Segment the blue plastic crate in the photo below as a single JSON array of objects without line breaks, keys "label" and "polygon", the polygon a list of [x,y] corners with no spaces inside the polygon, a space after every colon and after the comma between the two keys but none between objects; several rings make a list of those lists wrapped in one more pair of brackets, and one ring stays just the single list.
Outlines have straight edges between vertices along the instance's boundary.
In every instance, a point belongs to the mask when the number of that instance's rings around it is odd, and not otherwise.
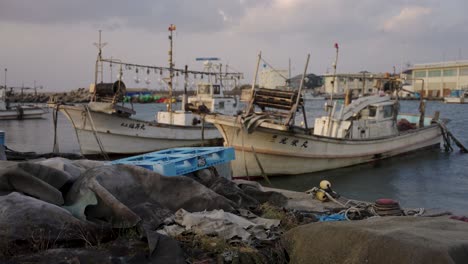
[{"label": "blue plastic crate", "polygon": [[184,148],[176,148],[158,151],[117,160],[111,162],[111,164],[125,164],[139,166],[156,172],[165,176],[177,176],[182,175],[206,168],[231,161],[235,159],[235,153],[233,147],[201,147],[197,148],[193,147],[188,147]]}]

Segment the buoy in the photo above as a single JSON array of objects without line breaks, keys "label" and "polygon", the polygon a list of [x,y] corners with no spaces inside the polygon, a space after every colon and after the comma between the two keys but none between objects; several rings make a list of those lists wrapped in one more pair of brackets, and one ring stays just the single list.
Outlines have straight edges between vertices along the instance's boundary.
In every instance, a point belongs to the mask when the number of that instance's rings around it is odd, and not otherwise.
[{"label": "buoy", "polygon": [[321,187],[319,188],[326,191],[331,189],[331,184],[330,182],[326,180],[322,180],[319,185]]},{"label": "buoy", "polygon": [[320,201],[326,201],[328,198],[323,191],[317,191],[315,194],[316,199]]}]

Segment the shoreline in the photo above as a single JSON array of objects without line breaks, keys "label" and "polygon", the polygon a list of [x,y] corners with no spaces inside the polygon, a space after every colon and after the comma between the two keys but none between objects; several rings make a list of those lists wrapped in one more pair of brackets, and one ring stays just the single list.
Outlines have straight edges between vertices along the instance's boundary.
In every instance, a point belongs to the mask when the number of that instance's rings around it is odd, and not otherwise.
[{"label": "shoreline", "polygon": [[[8,230],[0,231],[0,235],[6,245],[0,244],[0,258],[9,258],[11,263],[76,259],[82,262],[99,259],[124,259],[128,261],[140,259],[142,263],[165,259],[173,263],[197,262],[210,263],[281,263],[308,263],[307,259],[321,259],[320,263],[342,262],[359,263],[365,258],[373,259],[392,252],[389,248],[409,247],[421,259],[412,263],[424,263],[428,251],[457,261],[457,255],[468,247],[460,237],[468,236],[468,225],[462,221],[442,216],[434,217],[436,212],[431,210],[419,211],[405,210],[405,214],[413,214],[421,216],[365,216],[366,208],[356,204],[352,208],[360,208],[361,214],[352,213],[346,216],[357,220],[347,221],[332,221],[336,214],[344,210],[343,206],[332,201],[322,202],[305,193],[267,187],[255,182],[239,180],[231,181],[219,175],[212,169],[206,169],[178,177],[166,177],[142,168],[126,165],[108,165],[100,161],[53,158],[19,163],[13,162],[1,162],[0,181],[9,180],[11,185],[0,185],[0,202],[5,211],[0,217],[0,223],[11,225]],[[388,242],[388,237],[394,236],[392,230],[400,230],[394,235],[404,235],[404,239],[392,240],[386,249],[373,247],[372,243]],[[351,242],[329,243],[340,237],[356,237],[363,232],[367,234],[358,241],[348,238]],[[412,246],[420,240],[422,235],[429,245],[436,243],[440,245],[436,250],[430,246]],[[345,255],[336,253],[344,244],[355,253]],[[370,255],[360,254],[359,245],[373,248]],[[38,180],[51,186],[44,189],[31,182]],[[326,241],[315,239],[330,233],[335,234]],[[398,252],[399,261],[407,260],[407,255]],[[79,225],[81,231],[76,235],[74,225]],[[13,179],[21,179],[22,185],[17,185]],[[152,243],[154,236],[163,243]],[[40,225],[43,233],[34,233]],[[27,241],[19,245],[14,241]],[[412,230],[419,230],[416,236]],[[315,248],[312,252],[306,248]]]}]

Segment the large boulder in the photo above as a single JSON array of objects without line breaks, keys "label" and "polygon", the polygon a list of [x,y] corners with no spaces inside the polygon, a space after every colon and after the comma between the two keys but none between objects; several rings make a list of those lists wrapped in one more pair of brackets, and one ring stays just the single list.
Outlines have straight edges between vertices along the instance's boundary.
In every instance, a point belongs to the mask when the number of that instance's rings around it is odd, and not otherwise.
[{"label": "large boulder", "polygon": [[288,231],[285,235],[285,242],[288,246],[291,263],[402,263],[468,263],[468,224],[462,221],[452,220],[445,217],[432,218],[420,217],[380,217],[360,221],[316,223],[301,226]]},{"label": "large boulder", "polygon": [[12,192],[7,195],[0,196],[0,252],[4,254],[24,250],[35,251],[44,250],[64,243],[71,244],[73,241],[79,244],[84,243],[85,239],[91,240],[88,234],[99,235],[106,236],[107,229],[86,221],[81,221],[73,216],[66,210],[56,205],[27,196],[17,192]]},{"label": "large boulder", "polygon": [[38,264],[61,263],[79,264],[80,263],[98,263],[103,264],[126,263],[167,263],[182,264],[186,263],[184,255],[178,244],[175,240],[164,236],[160,236],[157,249],[150,255],[148,251],[147,244],[141,240],[119,238],[116,240],[103,245],[85,248],[60,248],[50,249],[32,254],[26,254],[11,257],[4,261],[0,256],[0,262],[10,264],[34,263]]},{"label": "large boulder", "polygon": [[61,205],[64,203],[63,194],[73,182],[73,177],[67,173],[50,167],[32,163],[25,162],[23,163],[4,163],[0,170],[0,193],[20,192],[47,202],[57,205]]},{"label": "large boulder", "polygon": [[[77,218],[92,220],[105,220],[113,223],[114,227],[132,227],[142,220],[133,210],[138,211],[143,216],[155,216],[162,207],[173,213],[182,208],[190,212],[219,209],[231,212],[235,210],[232,202],[199,183],[187,177],[166,177],[140,167],[125,165],[111,165],[92,168],[86,171],[73,185],[66,197],[66,208],[72,212]],[[162,216],[158,221],[151,220],[153,226],[162,221]]]}]

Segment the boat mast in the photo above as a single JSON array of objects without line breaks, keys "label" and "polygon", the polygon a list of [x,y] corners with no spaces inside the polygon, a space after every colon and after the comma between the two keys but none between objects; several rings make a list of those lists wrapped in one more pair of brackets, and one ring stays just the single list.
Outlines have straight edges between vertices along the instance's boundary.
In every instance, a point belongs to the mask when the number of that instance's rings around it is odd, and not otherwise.
[{"label": "boat mast", "polygon": [[334,73],[333,74],[333,82],[331,94],[330,101],[330,106],[332,105],[334,90],[334,89],[336,82],[336,76],[337,66],[338,58],[339,48],[338,43],[335,43],[336,54],[334,63],[333,64]]},{"label": "boat mast", "polygon": [[[286,125],[287,125],[292,121],[294,125],[295,115],[296,112],[301,99],[301,95],[305,79],[307,72],[308,67],[310,58],[310,54],[307,55],[306,63],[305,65],[303,74],[301,78],[301,82],[299,87],[298,90],[296,101],[291,111],[291,114],[289,119],[287,120]],[[307,120],[305,115],[303,115],[305,123],[307,123]],[[305,111],[302,112],[305,114]]]},{"label": "boat mast", "polygon": [[254,75],[254,78],[252,84],[251,92],[250,97],[250,101],[246,114],[251,114],[249,113],[253,112],[253,99],[255,92],[255,87],[257,79],[258,72],[261,59],[261,50],[258,54],[258,56],[256,68]]},{"label": "boat mast", "polygon": [[185,65],[184,78],[184,91],[182,103],[182,111],[186,111],[185,105],[187,104],[187,96],[188,78],[188,65]]},{"label": "boat mast", "polygon": [[101,84],[103,81],[103,72],[102,53],[102,48],[108,44],[106,43],[102,43],[101,38],[101,34],[102,30],[99,30],[99,42],[94,44],[98,49],[98,55],[96,60],[95,77],[95,84],[99,83],[98,82],[98,77],[100,71],[101,79]]},{"label": "boat mast", "polygon": [[7,68],[5,68],[4,71],[5,75],[4,76],[4,90],[2,96],[2,100],[6,100],[7,84]]},{"label": "boat mast", "polygon": [[173,86],[172,82],[174,73],[173,70],[174,65],[173,60],[173,31],[177,30],[176,29],[176,26],[172,24],[171,24],[168,29],[170,33],[169,38],[170,42],[169,59],[169,80],[168,84],[169,88],[169,97],[168,112],[172,112],[172,92]]}]

